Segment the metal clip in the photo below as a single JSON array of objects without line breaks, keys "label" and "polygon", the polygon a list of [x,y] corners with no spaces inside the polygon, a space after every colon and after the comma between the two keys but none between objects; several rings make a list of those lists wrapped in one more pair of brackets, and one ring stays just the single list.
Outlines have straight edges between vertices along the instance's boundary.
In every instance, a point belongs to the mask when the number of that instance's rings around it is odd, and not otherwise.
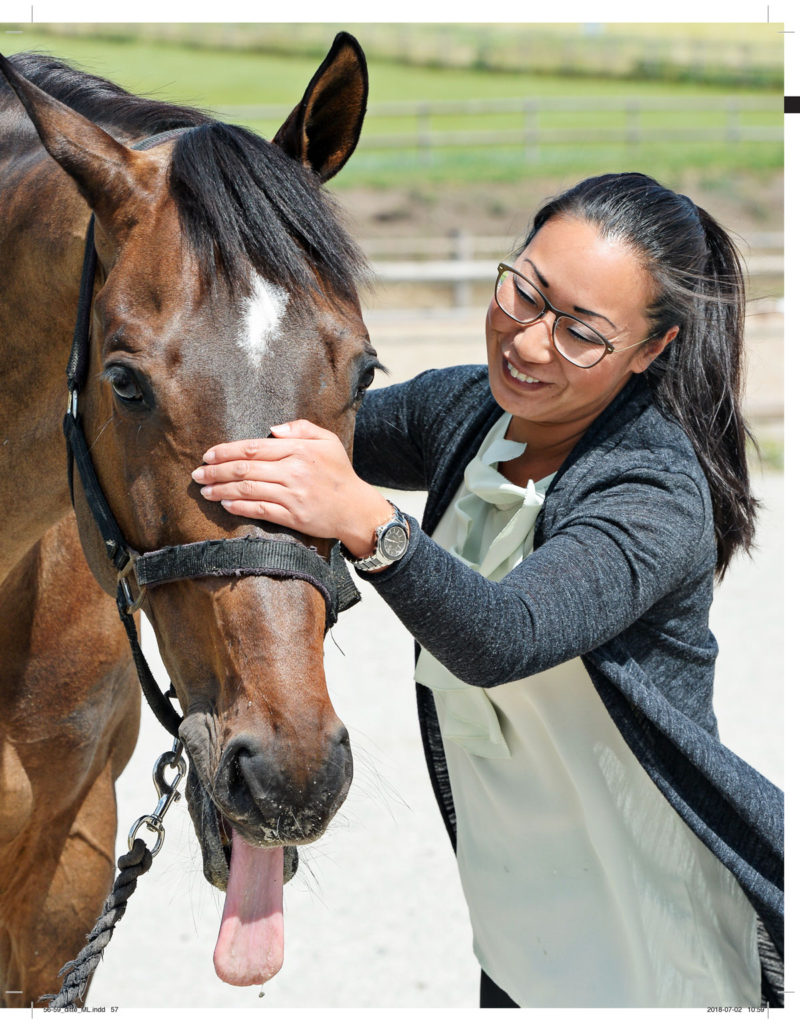
[{"label": "metal clip", "polygon": [[[165,752],[157,760],[153,770],[153,780],[159,799],[154,811],[137,819],[132,826],[128,836],[128,847],[132,849],[138,830],[144,825],[158,836],[150,855],[154,857],[160,850],[164,842],[165,832],[162,820],[170,806],[181,798],[177,787],[187,773],[187,765],[182,756],[183,748],[182,742],[176,738],[172,751]],[[177,774],[171,782],[167,782],[163,773],[168,766],[175,769]]]}]

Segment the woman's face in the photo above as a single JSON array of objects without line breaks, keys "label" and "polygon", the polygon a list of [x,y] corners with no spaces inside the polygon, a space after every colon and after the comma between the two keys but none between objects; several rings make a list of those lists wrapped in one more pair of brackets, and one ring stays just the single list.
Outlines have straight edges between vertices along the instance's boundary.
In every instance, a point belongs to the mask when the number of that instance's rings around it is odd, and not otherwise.
[{"label": "woman's face", "polygon": [[[674,327],[663,337],[624,351],[611,352],[592,368],[582,368],[567,361],[554,347],[552,333],[555,316],[551,311],[525,327],[503,313],[493,297],[486,318],[487,355],[491,390],[499,405],[519,420],[544,425],[570,425],[582,430],[609,404],[634,373],[642,372],[678,331]],[[602,237],[595,226],[574,217],[558,216],[546,222],[513,266],[537,286],[553,306],[584,321],[621,350],[643,340],[653,333],[645,313],[652,296],[653,281],[627,246]]]}]

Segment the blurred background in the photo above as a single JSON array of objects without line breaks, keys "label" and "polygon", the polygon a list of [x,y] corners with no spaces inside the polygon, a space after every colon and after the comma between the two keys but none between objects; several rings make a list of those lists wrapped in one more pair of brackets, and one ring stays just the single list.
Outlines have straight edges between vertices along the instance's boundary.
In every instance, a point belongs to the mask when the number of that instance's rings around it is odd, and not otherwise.
[{"label": "blurred background", "polygon": [[[702,205],[735,235],[749,272],[747,409],[761,452],[752,451],[754,479],[764,505],[756,557],[737,561],[717,594],[712,625],[721,646],[716,700],[723,741],[779,785],[783,782],[782,715],[783,281],[783,36],[769,24],[161,24],[0,25],[0,49],[7,54],[30,48],[55,54],[138,92],[200,107],[271,137],[292,109],[339,29],[351,31],[366,49],[371,96],[361,143],[346,169],[330,183],[346,222],[372,261],[376,280],[363,298],[367,327],[389,374],[379,387],[432,366],[483,360],[483,322],[497,263],[512,250],[540,202],[583,177],[612,170],[642,170]],[[210,962],[222,900],[204,881],[190,824],[183,808],[170,813],[167,846],[140,887],[98,971],[89,1002],[126,1007],[476,1006],[477,972],[454,860],[429,789],[415,720],[411,640],[366,586],[362,606],[344,616],[327,642],[328,677],[334,704],[351,732],[357,771],[351,795],[326,836],[305,851],[299,876],[287,888],[287,966],[264,991],[231,989],[216,980]],[[140,745],[120,784],[120,852],[131,821],[155,806],[149,773],[167,738],[145,714]],[[422,495],[401,495],[397,503],[415,515],[421,511]],[[145,650],[158,662],[152,634],[145,628]]]},{"label": "blurred background", "polygon": [[640,170],[695,199],[737,236],[750,273],[750,409],[771,464],[780,466],[782,358],[783,242],[783,36],[769,24],[355,24],[160,24],[1,25],[5,53],[34,48],[57,54],[136,92],[198,106],[271,137],[299,97],[338,29],[347,27],[360,41],[369,59],[370,103],[357,154],[329,187],[341,202],[348,224],[374,263],[375,288],[363,297],[371,332],[385,362],[399,380],[431,362],[431,347],[441,348],[444,361],[482,358],[483,317],[497,261],[508,254],[542,200],[585,176],[619,169]]}]

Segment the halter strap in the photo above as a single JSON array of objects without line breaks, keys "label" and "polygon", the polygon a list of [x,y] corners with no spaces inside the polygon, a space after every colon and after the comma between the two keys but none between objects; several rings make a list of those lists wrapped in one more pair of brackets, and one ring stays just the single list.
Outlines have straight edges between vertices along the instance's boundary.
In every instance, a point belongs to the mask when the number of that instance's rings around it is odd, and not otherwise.
[{"label": "halter strap", "polygon": [[141,587],[152,587],[176,580],[203,577],[232,577],[266,575],[277,578],[297,578],[312,584],[319,590],[326,602],[328,624],[335,622],[339,612],[350,607],[359,600],[359,594],[347,571],[339,542],[333,546],[328,564],[313,547],[309,548],[295,540],[264,537],[241,537],[195,542],[145,553],[134,559],[134,569],[137,582]]},{"label": "halter strap", "polygon": [[76,396],[85,384],[88,371],[90,322],[97,260],[97,255],[94,243],[94,229],[95,217],[92,213],[87,229],[76,320],[73,335],[72,347],[67,367],[68,388],[71,396]]}]

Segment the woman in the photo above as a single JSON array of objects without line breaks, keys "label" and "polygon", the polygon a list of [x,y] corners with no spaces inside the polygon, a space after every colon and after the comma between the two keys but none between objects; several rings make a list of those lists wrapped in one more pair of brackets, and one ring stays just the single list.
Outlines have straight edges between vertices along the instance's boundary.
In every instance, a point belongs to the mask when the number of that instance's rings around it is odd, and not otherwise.
[{"label": "woman", "polygon": [[[739,405],[744,293],[738,257],[727,235],[703,210],[641,174],[616,174],[586,180],[541,208],[521,249],[499,272],[486,320],[487,366],[434,371],[366,396],[358,418],[353,468],[336,437],[304,421],[275,426],[272,439],[216,446],[194,474],[208,500],[220,500],[234,514],[266,519],[313,535],[336,537],[418,641],[416,680],[423,739],[437,799],[454,845],[482,971],[481,1006],[692,1006],[782,1004],[782,794],[719,742],[711,701],[716,644],[707,626],[714,580],[753,539],[755,511],[745,460],[746,432]],[[392,507],[373,485],[430,492],[422,526]],[[246,484],[234,460],[248,459]]]}]

